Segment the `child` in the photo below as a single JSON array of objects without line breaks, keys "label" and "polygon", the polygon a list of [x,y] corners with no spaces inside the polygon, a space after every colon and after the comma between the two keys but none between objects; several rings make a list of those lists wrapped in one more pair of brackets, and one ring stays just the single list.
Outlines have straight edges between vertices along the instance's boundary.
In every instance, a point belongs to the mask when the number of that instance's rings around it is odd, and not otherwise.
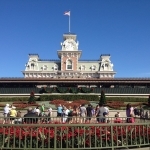
[{"label": "child", "polygon": [[131,117],[129,121],[129,123],[134,123],[135,122],[134,115],[132,114],[129,116]]},{"label": "child", "polygon": [[116,120],[115,118],[114,123],[122,123],[122,121],[119,117],[118,112],[116,115],[115,113],[115,116]]},{"label": "child", "polygon": [[119,118],[120,116],[120,112],[117,112],[118,116]]},{"label": "child", "polygon": [[21,112],[19,111],[18,110],[17,115],[14,121],[15,121],[15,124],[21,124],[22,122]]}]

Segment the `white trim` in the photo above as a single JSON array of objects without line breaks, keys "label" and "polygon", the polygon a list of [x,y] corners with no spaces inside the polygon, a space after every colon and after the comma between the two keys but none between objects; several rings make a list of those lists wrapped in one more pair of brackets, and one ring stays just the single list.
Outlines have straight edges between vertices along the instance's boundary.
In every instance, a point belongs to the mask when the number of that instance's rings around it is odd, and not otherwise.
[{"label": "white trim", "polygon": [[53,71],[58,71],[58,65],[56,64],[54,64]]},{"label": "white trim", "polygon": [[[71,58],[67,58],[69,59],[66,59],[66,70],[69,70],[73,70],[73,61]],[[67,62],[70,60],[72,63],[71,65],[72,67],[71,69],[68,69],[67,65],[68,66]]]},{"label": "white trim", "polygon": [[96,66],[94,65],[91,66],[91,71],[96,71]]},{"label": "white trim", "polygon": [[47,71],[47,67],[48,69],[47,65],[43,65],[42,69],[43,71]]}]

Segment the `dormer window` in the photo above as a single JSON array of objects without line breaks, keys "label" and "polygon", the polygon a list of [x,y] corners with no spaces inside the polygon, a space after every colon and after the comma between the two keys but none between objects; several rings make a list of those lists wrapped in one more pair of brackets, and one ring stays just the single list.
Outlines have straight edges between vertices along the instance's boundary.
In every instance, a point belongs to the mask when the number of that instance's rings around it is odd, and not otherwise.
[{"label": "dormer window", "polygon": [[54,71],[57,71],[58,69],[58,65],[54,65],[53,69],[54,67]]},{"label": "dormer window", "polygon": [[47,65],[43,65],[43,70],[47,70]]},{"label": "dormer window", "polygon": [[81,65],[81,67],[80,67],[83,72],[85,69],[85,65]]},{"label": "dormer window", "polygon": [[108,68],[108,64],[105,64],[105,67]]},{"label": "dormer window", "polygon": [[72,70],[72,60],[68,59],[70,60],[67,60],[66,64],[67,68],[67,70]]},{"label": "dormer window", "polygon": [[34,70],[35,65],[33,64],[35,63],[31,63],[31,70]]},{"label": "dormer window", "polygon": [[96,70],[96,66],[94,65],[92,65],[91,70],[91,71],[95,71]]}]

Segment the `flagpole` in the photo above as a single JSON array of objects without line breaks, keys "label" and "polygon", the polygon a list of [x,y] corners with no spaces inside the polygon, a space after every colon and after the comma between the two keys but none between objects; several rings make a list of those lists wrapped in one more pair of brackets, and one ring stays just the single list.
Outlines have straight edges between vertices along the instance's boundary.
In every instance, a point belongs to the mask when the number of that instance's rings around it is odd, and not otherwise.
[{"label": "flagpole", "polygon": [[70,32],[70,18],[71,14],[70,16],[71,13],[70,11],[66,11],[65,13],[64,11],[64,15],[65,15],[69,16],[69,34]]},{"label": "flagpole", "polygon": [[69,16],[69,34],[70,32],[70,14]]}]

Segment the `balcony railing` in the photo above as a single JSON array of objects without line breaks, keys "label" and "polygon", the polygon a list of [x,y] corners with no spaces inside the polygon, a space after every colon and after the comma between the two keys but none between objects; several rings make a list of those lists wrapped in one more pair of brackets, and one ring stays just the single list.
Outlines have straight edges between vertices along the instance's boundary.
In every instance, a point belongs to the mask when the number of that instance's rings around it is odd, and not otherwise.
[{"label": "balcony railing", "polygon": [[[117,148],[130,148],[149,147],[150,143],[150,120],[143,120],[139,119],[134,123],[125,123],[126,118],[122,118],[123,123],[114,123],[114,118],[109,118],[110,122],[108,123],[99,123],[93,122],[97,119],[93,117],[91,123],[80,123],[80,118],[77,118],[76,122],[68,123],[61,123],[59,118],[54,117],[48,122],[42,122],[43,117],[37,119],[40,120],[36,123],[30,124],[0,124],[0,149],[17,149],[21,150],[26,149],[42,149],[57,150],[64,149],[71,150],[69,149],[79,150],[86,149],[90,150],[99,149],[111,149],[113,150]],[[44,118],[48,120],[47,116]],[[5,118],[1,118],[1,120],[3,119]]]}]

